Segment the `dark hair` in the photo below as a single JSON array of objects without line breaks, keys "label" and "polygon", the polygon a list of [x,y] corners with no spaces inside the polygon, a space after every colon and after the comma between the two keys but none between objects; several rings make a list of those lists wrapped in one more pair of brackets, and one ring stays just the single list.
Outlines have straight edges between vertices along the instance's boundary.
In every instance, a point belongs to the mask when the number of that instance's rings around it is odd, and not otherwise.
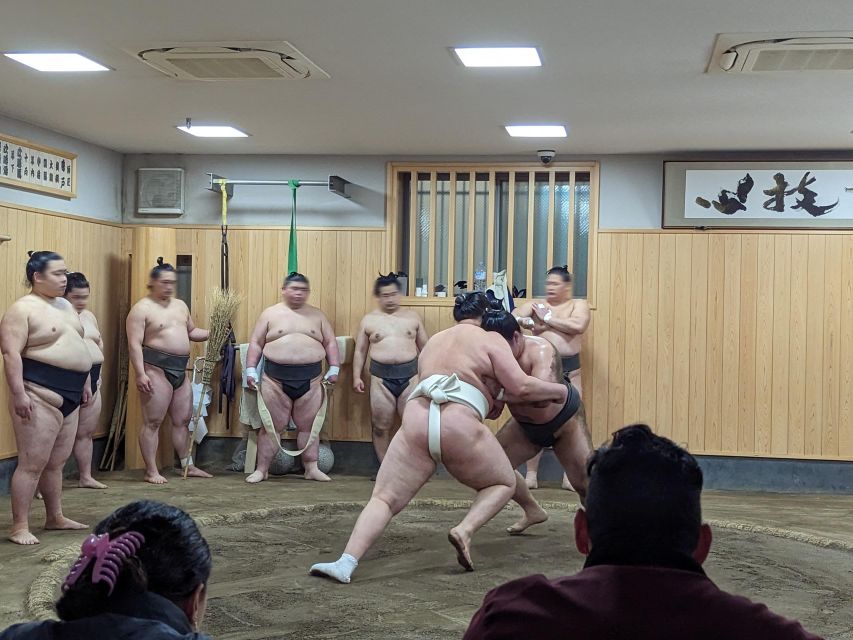
[{"label": "dark hair", "polygon": [[156,266],[151,270],[150,275],[150,279],[159,279],[162,274],[166,272],[177,272],[173,265],[164,262],[164,257],[158,257]]},{"label": "dark hair", "polygon": [[99,523],[93,531],[97,534],[108,533],[111,539],[131,530],[140,533],[146,538],[137,553],[123,564],[112,595],[108,595],[109,587],[105,582],[92,583],[93,562],[80,576],[76,583],[63,593],[56,605],[60,619],[67,621],[97,615],[106,611],[111,600],[128,597],[148,590],[181,606],[199,586],[208,582],[212,567],[211,554],[207,543],[192,518],[179,508],[156,501],[140,500],[119,508]]},{"label": "dark hair", "polygon": [[503,309],[495,309],[491,308],[486,310],[482,317],[481,326],[484,330],[496,332],[503,336],[508,342],[512,341],[513,337],[516,332],[520,332],[518,321],[512,314]]},{"label": "dark hair", "polygon": [[373,295],[378,296],[382,287],[394,285],[398,291],[402,291],[402,286],[398,278],[396,273],[393,271],[386,275],[379,274],[379,276],[375,281],[373,289]]},{"label": "dark hair", "polygon": [[691,556],[697,544],[701,525],[701,508],[700,499],[704,476],[693,456],[670,440],[656,435],[644,424],[634,424],[616,431],[610,443],[599,448],[591,456],[587,465],[589,483],[585,506],[588,522],[590,540],[597,552],[619,564],[658,564],[676,554]]},{"label": "dark hair", "polygon": [[27,251],[29,258],[26,264],[26,280],[30,285],[34,284],[34,273],[42,274],[48,269],[48,264],[52,261],[63,260],[63,256],[51,251]]},{"label": "dark hair", "polygon": [[304,275],[298,272],[292,271],[285,277],[284,281],[283,286],[286,287],[291,283],[298,282],[305,283],[308,287],[310,284],[308,278]]},{"label": "dark hair", "polygon": [[568,269],[567,264],[562,266],[554,266],[547,271],[547,275],[557,275],[561,277],[564,282],[568,283],[572,282],[572,276]]},{"label": "dark hair", "polygon": [[83,273],[77,272],[69,272],[67,275],[67,282],[65,292],[66,297],[74,288],[86,289],[90,289],[90,284]]},{"label": "dark hair", "polygon": [[456,322],[468,319],[480,320],[485,312],[490,306],[488,299],[484,293],[479,291],[475,291],[456,296],[453,312],[453,317]]}]

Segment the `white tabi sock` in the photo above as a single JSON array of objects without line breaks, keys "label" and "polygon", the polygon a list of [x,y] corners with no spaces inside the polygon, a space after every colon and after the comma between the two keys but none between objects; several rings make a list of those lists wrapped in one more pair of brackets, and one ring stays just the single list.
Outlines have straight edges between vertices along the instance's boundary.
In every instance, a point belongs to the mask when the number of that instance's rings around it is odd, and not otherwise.
[{"label": "white tabi sock", "polygon": [[350,583],[352,574],[358,565],[358,560],[354,557],[344,552],[338,561],[331,563],[322,563],[314,564],[310,569],[311,575],[323,575],[334,579],[342,583]]}]

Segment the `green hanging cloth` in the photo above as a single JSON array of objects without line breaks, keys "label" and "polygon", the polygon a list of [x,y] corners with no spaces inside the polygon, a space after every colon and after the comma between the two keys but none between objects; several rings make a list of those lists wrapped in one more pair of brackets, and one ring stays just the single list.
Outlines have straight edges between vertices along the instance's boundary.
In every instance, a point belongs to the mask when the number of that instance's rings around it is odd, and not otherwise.
[{"label": "green hanging cloth", "polygon": [[290,229],[288,255],[288,264],[287,273],[298,272],[297,240],[296,227],[296,194],[299,184],[299,180],[288,180],[288,186],[290,187],[292,195],[292,207]]}]

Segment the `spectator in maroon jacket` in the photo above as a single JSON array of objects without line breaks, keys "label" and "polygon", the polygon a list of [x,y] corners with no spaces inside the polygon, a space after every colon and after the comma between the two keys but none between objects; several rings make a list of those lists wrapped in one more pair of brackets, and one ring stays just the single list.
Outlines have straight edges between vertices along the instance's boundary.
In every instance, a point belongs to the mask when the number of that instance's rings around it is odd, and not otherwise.
[{"label": "spectator in maroon jacket", "polygon": [[628,426],[616,432],[611,443],[593,452],[588,464],[589,485],[585,508],[578,511],[574,523],[576,547],[587,557],[583,570],[575,575],[551,580],[540,574],[509,582],[489,592],[465,634],[465,640],[563,640],[567,639],[602,640],[714,640],[727,639],[820,640],[796,622],[776,615],[765,606],[720,590],[700,568],[708,555],[712,538],[709,525],[702,524],[700,498],[704,477],[694,457],[671,441],[653,434],[647,425]]}]

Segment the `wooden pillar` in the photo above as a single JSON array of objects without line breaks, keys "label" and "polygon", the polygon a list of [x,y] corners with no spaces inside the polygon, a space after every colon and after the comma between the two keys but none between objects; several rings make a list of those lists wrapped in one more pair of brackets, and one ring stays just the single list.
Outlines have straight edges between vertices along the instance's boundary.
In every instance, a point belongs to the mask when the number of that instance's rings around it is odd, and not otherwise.
[{"label": "wooden pillar", "polygon": [[[162,256],[166,263],[176,264],[176,230],[167,228],[141,227],[133,229],[130,282],[130,306],[148,294],[147,286],[151,269],[156,265],[157,258]],[[138,442],[138,438],[142,423],[140,394],[136,386],[136,378],[133,367],[129,364],[126,429],[125,434],[125,469],[143,469],[144,464]],[[161,467],[173,464],[173,448],[171,442],[170,424],[168,418],[160,429],[160,445],[158,451],[158,462]]]}]

